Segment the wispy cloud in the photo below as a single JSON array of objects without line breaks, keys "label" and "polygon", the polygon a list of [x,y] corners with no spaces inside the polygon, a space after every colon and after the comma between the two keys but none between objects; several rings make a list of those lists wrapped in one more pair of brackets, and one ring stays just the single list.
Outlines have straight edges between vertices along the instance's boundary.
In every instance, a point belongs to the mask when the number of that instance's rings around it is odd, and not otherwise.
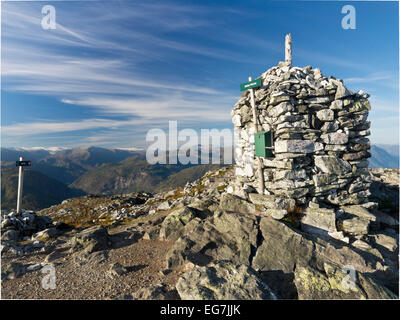
[{"label": "wispy cloud", "polygon": [[[224,63],[239,67],[242,63],[265,64],[264,55],[283,53],[283,42],[271,41],[269,37],[227,27],[220,18],[222,13],[228,13],[235,18],[249,19],[248,12],[242,8],[237,8],[168,2],[128,1],[74,1],[75,5],[52,3],[57,9],[57,30],[43,30],[40,23],[42,2],[2,2],[3,32],[2,55],[2,70],[3,90],[14,93],[40,95],[53,98],[61,102],[58,106],[83,109],[82,115],[72,120],[49,121],[43,113],[17,123],[3,119],[2,137],[15,144],[22,137],[29,139],[39,135],[48,141],[57,140],[61,134],[67,141],[70,134],[84,132],[76,144],[107,144],[131,141],[133,136],[143,138],[147,129],[157,126],[164,126],[171,119],[181,121],[181,126],[202,124],[209,127],[223,123],[230,127],[230,111],[239,93],[226,88],[226,82],[231,81],[228,70],[224,75],[224,81],[214,77],[213,66]],[[307,60],[344,67],[354,70],[366,70],[364,65],[322,52],[297,48],[295,56]],[[356,76],[344,80],[350,83],[397,83],[388,78],[390,74],[372,73],[366,76]],[[260,60],[248,58],[248,52],[259,52]],[[390,102],[376,104],[381,109],[390,110]],[[199,77],[197,73],[206,65],[208,69]]]},{"label": "wispy cloud", "polygon": [[378,73],[374,73],[361,77],[353,77],[344,79],[344,81],[349,82],[359,83],[372,82],[384,80],[391,80],[391,81],[395,80],[395,75],[391,73],[384,73],[380,72]]}]

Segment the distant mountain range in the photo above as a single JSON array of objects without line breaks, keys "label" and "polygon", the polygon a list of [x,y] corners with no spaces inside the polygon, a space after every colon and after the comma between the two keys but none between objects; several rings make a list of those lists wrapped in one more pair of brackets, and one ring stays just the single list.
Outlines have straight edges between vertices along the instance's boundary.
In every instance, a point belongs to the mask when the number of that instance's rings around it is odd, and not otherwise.
[{"label": "distant mountain range", "polygon": [[20,150],[3,148],[1,150],[1,163],[2,167],[14,167],[17,159],[22,156],[27,160],[32,160],[33,169],[40,172],[50,177],[58,180],[66,184],[70,184],[83,174],[90,170],[100,166],[105,163],[117,163],[129,157],[143,156],[144,152],[119,149],[110,149],[95,147],[87,148],[65,149],[60,149],[54,152],[53,150],[35,148],[31,149],[24,149]]},{"label": "distant mountain range", "polygon": [[399,146],[395,145],[390,145],[378,144],[376,145],[372,145],[370,151],[372,156],[369,160],[369,168],[389,168],[394,169],[399,168]]},{"label": "distant mountain range", "polygon": [[[84,192],[69,187],[57,180],[51,178],[38,171],[27,169],[24,173],[22,207],[28,209],[36,210],[48,207],[59,203],[65,199],[84,195]],[[1,173],[1,208],[9,210],[16,208],[18,181],[18,168],[2,168]]]},{"label": "distant mountain range", "polygon": [[[95,147],[70,149],[56,148],[26,148],[22,149],[1,148],[1,182],[2,208],[15,208],[17,184],[17,169],[14,162],[21,156],[32,161],[32,167],[26,169],[24,188],[23,208],[36,209],[44,208],[68,198],[85,194],[114,194],[141,191],[154,192],[182,186],[203,176],[205,172],[216,169],[219,165],[184,165],[180,164],[152,165],[147,163],[144,151],[136,148],[118,149],[112,149]],[[372,157],[368,160],[371,168],[399,168],[399,153],[398,146],[386,145],[372,145],[371,150]]]},{"label": "distant mountain range", "polygon": [[[25,149],[19,150],[2,148],[2,209],[8,209],[15,208],[17,188],[17,178],[18,172],[14,162],[21,156],[32,161],[32,167],[26,168],[25,172],[28,182],[24,184],[24,190],[23,207],[31,209],[44,208],[68,198],[85,194],[114,194],[141,191],[154,192],[185,185],[189,181],[193,181],[201,177],[209,170],[215,169],[220,165],[203,165],[161,164],[151,165],[147,163],[144,150],[134,149],[110,149],[95,147],[71,149],[53,151],[37,148],[29,150]],[[34,180],[40,188],[35,187]]]}]

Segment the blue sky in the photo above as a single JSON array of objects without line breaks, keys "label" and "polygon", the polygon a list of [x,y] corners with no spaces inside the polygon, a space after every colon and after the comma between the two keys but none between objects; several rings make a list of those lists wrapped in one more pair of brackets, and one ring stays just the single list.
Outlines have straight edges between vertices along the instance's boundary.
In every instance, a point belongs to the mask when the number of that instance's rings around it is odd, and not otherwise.
[{"label": "blue sky", "polygon": [[[230,112],[240,95],[239,84],[250,76],[257,77],[267,69],[284,59],[284,35],[291,32],[293,41],[293,64],[299,66],[311,65],[320,68],[324,75],[344,79],[346,86],[355,91],[361,89],[371,94],[372,110],[368,119],[372,121],[371,138],[372,143],[398,144],[399,138],[398,49],[399,11],[397,2],[321,1],[168,1],[2,1],[1,24],[2,83],[1,100],[2,145],[8,147],[58,146],[71,147],[94,145],[108,147],[144,147],[147,130],[154,128],[168,128],[168,120],[177,120],[179,129],[232,128]],[[41,8],[48,3],[56,7],[56,30],[43,30],[41,24],[42,17]],[[356,10],[356,30],[345,30],[341,28],[342,8],[346,4],[352,4]]]}]

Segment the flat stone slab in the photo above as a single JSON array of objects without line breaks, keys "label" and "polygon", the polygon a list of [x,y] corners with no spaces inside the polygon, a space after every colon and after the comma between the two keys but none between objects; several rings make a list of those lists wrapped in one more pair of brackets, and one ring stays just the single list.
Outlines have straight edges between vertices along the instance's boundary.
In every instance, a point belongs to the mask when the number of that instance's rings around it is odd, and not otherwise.
[{"label": "flat stone slab", "polygon": [[304,216],[301,220],[301,229],[306,232],[323,236],[328,236],[328,233],[336,232],[336,217],[334,209],[320,208],[312,208],[308,207],[305,212]]},{"label": "flat stone slab", "polygon": [[365,208],[361,206],[357,205],[351,205],[349,206],[342,206],[340,207],[344,212],[358,217],[364,219],[369,220],[375,222],[377,219],[376,215],[375,215],[371,213]]},{"label": "flat stone slab", "polygon": [[314,156],[315,166],[319,169],[324,173],[334,174],[340,176],[341,176],[351,171],[351,165],[348,163],[334,156]]},{"label": "flat stone slab", "polygon": [[310,141],[308,140],[282,140],[280,141],[276,141],[274,146],[275,148],[275,153],[311,153],[325,149],[322,143]]},{"label": "flat stone slab", "polygon": [[273,195],[265,195],[254,193],[250,193],[249,195],[249,199],[253,204],[258,205],[265,207],[269,209],[279,209],[288,210],[295,207],[295,200],[293,199],[286,198]]}]

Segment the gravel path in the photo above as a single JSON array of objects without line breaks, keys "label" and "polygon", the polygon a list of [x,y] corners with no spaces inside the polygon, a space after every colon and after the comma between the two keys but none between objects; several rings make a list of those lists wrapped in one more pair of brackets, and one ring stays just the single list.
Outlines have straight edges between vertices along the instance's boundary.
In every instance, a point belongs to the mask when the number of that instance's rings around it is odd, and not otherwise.
[{"label": "gravel path", "polygon": [[[95,253],[94,256],[105,260],[99,263],[99,258],[82,265],[75,264],[72,254],[62,253],[62,257],[53,262],[56,270],[56,289],[43,289],[41,283],[45,274],[39,270],[27,273],[21,277],[2,282],[2,299],[115,299],[127,294],[131,294],[142,288],[161,283],[166,285],[167,289],[173,293],[176,282],[180,274],[179,269],[165,275],[161,272],[164,268],[165,255],[172,245],[172,243],[156,240],[142,240],[135,243],[110,250]],[[39,253],[33,256],[14,259],[3,257],[2,265],[15,261],[25,264],[44,261],[45,254]],[[127,273],[112,279],[108,275],[111,263],[118,262],[127,269]]]}]

